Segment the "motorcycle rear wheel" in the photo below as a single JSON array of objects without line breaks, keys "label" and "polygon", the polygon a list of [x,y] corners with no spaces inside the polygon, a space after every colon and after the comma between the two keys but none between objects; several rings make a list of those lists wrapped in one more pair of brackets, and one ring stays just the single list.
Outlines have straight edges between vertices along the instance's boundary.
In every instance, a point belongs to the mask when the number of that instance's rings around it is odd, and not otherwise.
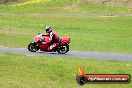
[{"label": "motorcycle rear wheel", "polygon": [[68,52],[69,50],[69,45],[67,44],[68,45],[59,46],[57,50],[58,53],[60,54],[64,54]]}]

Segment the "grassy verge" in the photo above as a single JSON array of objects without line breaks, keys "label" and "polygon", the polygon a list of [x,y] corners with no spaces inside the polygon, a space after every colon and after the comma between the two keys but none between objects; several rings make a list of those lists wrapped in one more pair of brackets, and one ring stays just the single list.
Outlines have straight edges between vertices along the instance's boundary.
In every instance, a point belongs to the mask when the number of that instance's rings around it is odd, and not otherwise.
[{"label": "grassy verge", "polygon": [[[16,54],[6,53],[0,53],[0,87],[3,88],[47,88],[69,88],[80,88],[80,86],[76,83],[75,79],[75,75],[76,75],[78,71],[78,67],[81,65],[83,66],[88,74],[100,73],[108,74],[106,73],[113,74],[128,74],[132,75],[131,69],[132,67],[132,63],[130,62],[111,61],[86,59],[78,59],[63,57],[55,57],[35,56],[28,56]],[[112,85],[106,84],[102,84],[96,85],[92,84],[88,84],[88,85],[81,86],[81,88],[108,88],[112,87],[117,88],[131,88],[132,86],[132,84],[110,84]]]},{"label": "grassy verge", "polygon": [[71,50],[89,51],[100,52],[112,52],[127,53],[131,53],[132,51],[132,46],[131,48],[132,40],[132,26],[131,28],[132,18],[130,17],[65,17],[61,16],[59,17],[35,16],[27,16],[7,15],[5,16],[0,16],[0,44],[1,46],[18,47],[27,47],[28,43],[32,41],[35,34],[39,32],[39,31],[43,33],[45,32],[44,30],[44,26],[48,24],[52,25],[53,29],[62,37],[64,36],[68,36],[71,37]]},{"label": "grassy verge", "polygon": [[131,5],[132,2],[130,1],[126,3],[125,1],[115,2],[101,3],[103,2],[85,2],[82,0],[49,0],[51,1],[45,0],[28,0],[27,2],[11,4],[10,6],[10,4],[5,6],[6,5],[2,6],[1,5],[0,12],[11,13],[18,13],[16,14],[21,13],[19,14],[26,13],[86,13],[84,14],[89,13],[102,13],[100,14],[105,13],[132,13],[132,9],[130,7],[129,9],[129,4]]}]

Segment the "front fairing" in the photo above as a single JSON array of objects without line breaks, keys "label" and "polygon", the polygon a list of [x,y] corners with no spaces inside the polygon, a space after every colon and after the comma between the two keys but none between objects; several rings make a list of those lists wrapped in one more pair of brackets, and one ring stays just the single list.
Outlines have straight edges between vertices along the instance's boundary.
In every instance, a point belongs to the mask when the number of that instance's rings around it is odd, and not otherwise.
[{"label": "front fairing", "polygon": [[34,38],[34,42],[37,43],[42,40],[42,34],[37,34]]}]

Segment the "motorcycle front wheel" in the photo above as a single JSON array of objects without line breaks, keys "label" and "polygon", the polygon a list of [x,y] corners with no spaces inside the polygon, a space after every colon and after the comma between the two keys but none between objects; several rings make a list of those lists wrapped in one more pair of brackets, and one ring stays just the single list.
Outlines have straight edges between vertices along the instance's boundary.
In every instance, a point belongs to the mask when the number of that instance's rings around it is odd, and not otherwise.
[{"label": "motorcycle front wheel", "polygon": [[28,50],[32,52],[36,52],[40,49],[39,48],[36,43],[30,43],[28,46]]}]

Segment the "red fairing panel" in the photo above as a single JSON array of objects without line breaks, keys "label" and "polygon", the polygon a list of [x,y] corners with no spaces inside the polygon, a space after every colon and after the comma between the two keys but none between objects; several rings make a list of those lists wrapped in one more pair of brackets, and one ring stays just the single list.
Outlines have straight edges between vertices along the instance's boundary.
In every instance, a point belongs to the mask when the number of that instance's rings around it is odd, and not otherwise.
[{"label": "red fairing panel", "polygon": [[59,44],[63,45],[71,43],[70,42],[70,38],[68,37],[64,37],[61,39],[61,43]]}]

